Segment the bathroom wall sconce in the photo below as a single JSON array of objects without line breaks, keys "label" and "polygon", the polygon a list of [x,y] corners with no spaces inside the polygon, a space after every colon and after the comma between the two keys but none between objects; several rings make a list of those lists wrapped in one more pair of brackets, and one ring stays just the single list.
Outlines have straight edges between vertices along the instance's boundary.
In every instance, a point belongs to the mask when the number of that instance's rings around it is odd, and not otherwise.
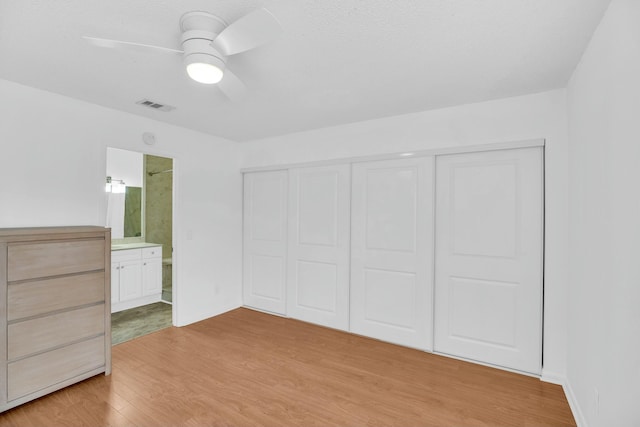
[{"label": "bathroom wall sconce", "polygon": [[105,191],[109,193],[125,193],[126,191],[126,186],[124,181],[122,180],[112,179],[111,175],[106,177],[106,182]]}]

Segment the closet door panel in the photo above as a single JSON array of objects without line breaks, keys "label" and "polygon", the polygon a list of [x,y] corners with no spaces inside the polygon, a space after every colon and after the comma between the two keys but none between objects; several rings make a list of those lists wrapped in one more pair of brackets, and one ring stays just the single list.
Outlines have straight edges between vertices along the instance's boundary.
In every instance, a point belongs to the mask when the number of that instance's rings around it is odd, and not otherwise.
[{"label": "closet door panel", "polygon": [[423,158],[380,161],[353,164],[352,206],[352,248],[350,321],[352,332],[407,346],[430,350],[432,346],[433,206],[433,158]]},{"label": "closet door panel", "polygon": [[536,374],[541,371],[543,191],[542,148],[530,148],[441,156],[437,160],[435,351],[441,352]]},{"label": "closet door panel", "polygon": [[365,307],[365,319],[380,325],[387,325],[387,328],[412,330],[415,326],[416,308],[411,302],[416,294],[416,273],[395,272],[373,269],[365,269],[363,282],[365,293],[364,309]]},{"label": "closet door panel", "polygon": [[[282,288],[285,282],[284,273],[284,261],[282,257],[278,256],[255,254],[251,254],[248,259],[249,265],[249,274],[248,278],[251,285],[249,289],[251,298],[267,299],[275,302],[281,300]],[[257,307],[261,309],[266,307]]]},{"label": "closet door panel", "polygon": [[244,220],[243,291],[244,305],[280,314],[286,314],[286,261],[287,205],[288,175],[287,171],[246,173],[244,177]]},{"label": "closet door panel", "polygon": [[350,165],[338,165],[336,166],[300,168],[290,170],[289,205],[289,232],[287,313],[291,317],[338,329],[348,330],[349,272]]},{"label": "closet door panel", "polygon": [[297,260],[295,266],[295,271],[294,280],[292,280],[292,288],[297,295],[292,299],[293,305],[292,309],[290,310],[291,316],[303,320],[306,316],[297,312],[306,310],[321,311],[335,315],[337,307],[338,282],[337,265],[333,263],[327,263]]}]

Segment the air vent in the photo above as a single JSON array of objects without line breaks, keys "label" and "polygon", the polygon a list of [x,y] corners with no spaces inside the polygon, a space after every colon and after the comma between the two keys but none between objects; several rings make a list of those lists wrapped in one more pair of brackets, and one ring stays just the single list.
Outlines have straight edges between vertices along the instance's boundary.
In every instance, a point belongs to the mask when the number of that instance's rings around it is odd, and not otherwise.
[{"label": "air vent", "polygon": [[156,110],[167,112],[171,111],[175,109],[175,107],[153,101],[147,99],[143,99],[135,103],[139,105],[140,105]]}]

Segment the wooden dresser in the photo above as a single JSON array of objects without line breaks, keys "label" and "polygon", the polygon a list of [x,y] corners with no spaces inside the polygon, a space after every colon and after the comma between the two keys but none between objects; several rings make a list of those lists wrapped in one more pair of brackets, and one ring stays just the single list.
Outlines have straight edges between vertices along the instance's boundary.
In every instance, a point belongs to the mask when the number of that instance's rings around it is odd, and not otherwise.
[{"label": "wooden dresser", "polygon": [[0,412],[11,408],[100,373],[111,374],[110,285],[110,229],[96,226],[73,227],[63,227],[0,229]]}]

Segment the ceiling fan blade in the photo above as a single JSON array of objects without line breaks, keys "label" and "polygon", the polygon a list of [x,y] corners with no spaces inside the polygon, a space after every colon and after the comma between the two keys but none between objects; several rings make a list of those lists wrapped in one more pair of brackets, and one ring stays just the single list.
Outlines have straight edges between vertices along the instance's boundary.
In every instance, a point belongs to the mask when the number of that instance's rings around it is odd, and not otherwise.
[{"label": "ceiling fan blade", "polygon": [[217,85],[226,97],[233,102],[240,102],[246,97],[247,93],[246,87],[242,81],[234,74],[228,69],[224,70],[224,75],[222,79]]},{"label": "ceiling fan blade", "polygon": [[111,48],[118,48],[140,52],[140,51],[147,52],[157,52],[177,54],[182,54],[184,51],[175,49],[139,43],[130,42],[107,39],[86,36],[82,36],[87,42],[98,47]]},{"label": "ceiling fan blade", "polygon": [[250,13],[239,19],[231,24],[220,33],[212,42],[213,47],[227,55],[231,55],[246,51],[257,47],[269,42],[278,36],[282,32],[282,28],[279,22],[273,14],[264,8],[261,8]]}]

